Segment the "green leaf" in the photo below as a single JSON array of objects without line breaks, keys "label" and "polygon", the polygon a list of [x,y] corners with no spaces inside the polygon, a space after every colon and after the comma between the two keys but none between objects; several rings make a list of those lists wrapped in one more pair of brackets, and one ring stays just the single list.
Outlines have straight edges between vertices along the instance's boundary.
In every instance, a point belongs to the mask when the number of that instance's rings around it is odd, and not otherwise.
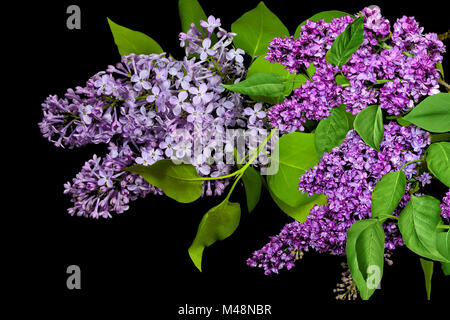
[{"label": "green leaf", "polygon": [[437,62],[436,67],[440,72],[440,77],[443,81],[444,79],[444,72],[442,64],[439,62]]},{"label": "green leaf", "polygon": [[202,259],[204,249],[219,240],[222,240],[228,237],[235,231],[239,224],[240,220],[240,212],[241,212],[239,203],[229,202],[226,198],[222,203],[210,209],[203,217],[199,225],[197,233],[188,251],[191,258],[197,268],[201,271]]},{"label": "green leaf", "polygon": [[291,75],[293,75],[287,70],[286,70],[284,66],[278,63],[272,63],[268,61],[265,57],[261,56],[261,57],[256,58],[250,66],[247,73],[247,78],[255,74],[260,73],[274,73],[279,75],[283,77],[283,78],[287,78]]},{"label": "green leaf", "polygon": [[440,201],[430,196],[423,196],[417,197],[411,194],[411,199],[401,213],[399,219],[398,225],[406,246],[412,251],[421,256],[429,259],[444,262],[450,262],[450,261],[440,254],[437,248],[437,234],[438,236],[437,225],[441,222],[440,211]]},{"label": "green leaf", "polygon": [[274,195],[272,191],[269,188],[269,192],[272,198],[281,210],[289,216],[301,223],[303,223],[306,219],[314,205],[322,205],[327,204],[327,199],[325,195],[321,194],[315,194],[311,196],[306,197],[303,202],[299,205],[295,207],[290,206],[284,202]]},{"label": "green leaf", "polygon": [[171,159],[163,159],[165,160],[160,160],[149,166],[135,165],[128,168],[126,170],[140,175],[148,182],[152,185],[161,189],[169,197],[179,202],[184,203],[193,202],[201,196],[203,182],[200,178],[194,166],[187,164],[174,164]]},{"label": "green leaf", "polygon": [[245,171],[242,178],[244,185],[246,195],[248,212],[251,213],[259,201],[261,192],[262,185],[261,176],[253,167],[249,166]]},{"label": "green leaf", "polygon": [[441,263],[441,267],[443,271],[444,275],[449,276],[450,274],[450,263]]},{"label": "green leaf", "polygon": [[310,201],[306,194],[304,194],[298,189],[300,176],[307,170],[314,166],[318,160],[314,144],[314,134],[308,133],[293,132],[282,136],[276,143],[274,153],[279,155],[278,159],[274,158],[271,159],[272,165],[276,167],[278,166],[278,170],[276,174],[267,176],[268,185],[271,191],[283,202],[292,207],[296,207]]},{"label": "green leaf", "polygon": [[263,2],[260,2],[255,8],[245,13],[231,25],[231,31],[237,34],[233,40],[235,46],[242,49],[253,58],[257,56],[265,56],[270,42],[273,38],[287,36],[289,36],[289,31],[275,14],[267,8]]},{"label": "green leaf", "polygon": [[349,15],[351,15],[350,14],[340,11],[333,10],[329,11],[324,11],[316,14],[302,22],[297,28],[294,34],[294,39],[298,39],[301,33],[301,27],[306,24],[307,21],[318,21],[323,20],[328,23],[330,23],[334,18],[338,18]]},{"label": "green leaf", "polygon": [[352,275],[352,277],[355,282],[363,300],[368,300],[375,290],[381,280],[383,274],[384,260],[384,252],[385,234],[381,222],[375,219],[365,219],[354,222],[347,233],[346,253],[348,265]]},{"label": "green leaf", "polygon": [[310,79],[311,78],[312,78],[316,71],[316,68],[313,63],[310,63],[309,67],[306,70],[306,72]]},{"label": "green leaf", "polygon": [[420,262],[424,273],[426,290],[427,294],[427,300],[430,300],[431,292],[431,283],[433,271],[433,267],[434,265],[433,261],[431,261],[420,258]]},{"label": "green leaf", "polygon": [[373,218],[382,218],[391,215],[392,213],[397,207],[400,201],[405,193],[406,185],[406,177],[404,172],[401,170],[399,171],[390,172],[384,175],[376,184],[372,194],[372,198],[371,209]]},{"label": "green leaf", "polygon": [[436,246],[439,253],[446,259],[450,262],[450,232],[448,231],[437,231],[436,242]]},{"label": "green leaf", "polygon": [[[354,123],[356,116],[357,115],[353,115],[351,112],[347,112],[346,110],[346,114],[348,121],[349,126],[349,130],[355,129],[354,128]],[[346,106],[344,105],[340,105],[343,106],[343,107],[345,111]]]},{"label": "green leaf", "polygon": [[208,21],[205,13],[201,6],[197,0],[179,0],[178,3],[179,13],[181,22],[182,30],[185,33],[190,29],[191,23],[195,23],[198,30],[201,30],[200,20]]},{"label": "green leaf", "polygon": [[235,84],[226,85],[222,83],[222,86],[231,91],[251,96],[262,97],[271,97],[273,98],[283,96],[286,89],[286,79],[278,74],[270,73],[256,73],[244,80]]},{"label": "green leaf", "polygon": [[428,168],[432,174],[448,187],[450,188],[450,142],[440,142],[431,144],[427,151],[427,160],[426,158]]},{"label": "green leaf", "polygon": [[276,63],[272,63],[267,60],[263,57],[257,57],[250,66],[247,74],[247,78],[257,74],[277,74],[281,76],[284,80],[285,90],[281,96],[274,99],[269,97],[263,97],[263,100],[272,104],[280,103],[284,98],[284,96],[288,96],[295,89],[299,87],[307,81],[306,75],[300,74],[290,73],[283,65]]},{"label": "green leaf", "polygon": [[300,87],[302,84],[306,83],[307,79],[307,77],[305,75],[301,74],[291,74],[290,76],[286,78],[284,96],[286,96],[290,95],[293,90]]},{"label": "green leaf", "polygon": [[348,79],[343,75],[339,74],[335,76],[336,83],[342,86],[348,86],[350,83]]},{"label": "green leaf", "polygon": [[397,118],[396,119],[397,123],[402,126],[407,127],[412,124],[410,123],[412,122],[407,121],[401,117]]},{"label": "green leaf", "polygon": [[315,145],[317,153],[320,158],[324,152],[329,152],[335,147],[340,145],[345,138],[348,132],[349,128],[348,120],[346,115],[345,108],[340,107],[332,109],[332,114],[326,119],[321,120],[318,125],[315,132]]},{"label": "green leaf", "polygon": [[383,120],[382,116],[382,112],[378,105],[372,105],[367,107],[358,113],[355,119],[354,123],[354,127],[357,132],[366,144],[378,151],[379,150],[379,146],[383,138],[384,132]]},{"label": "green leaf", "polygon": [[379,79],[379,81],[378,79],[374,85],[379,85],[384,84],[388,82],[392,82],[394,80],[384,79]]},{"label": "green leaf", "polygon": [[363,27],[364,21],[364,17],[359,17],[346,27],[344,31],[336,37],[331,47],[326,54],[326,59],[327,63],[337,66],[342,66],[348,62],[351,57],[359,48],[362,44],[364,40],[364,31]]},{"label": "green leaf", "polygon": [[450,93],[439,93],[427,97],[414,108],[405,116],[402,118],[417,126],[431,132],[446,132],[450,131]]},{"label": "green leaf", "polygon": [[110,28],[114,38],[115,44],[117,45],[120,55],[124,56],[132,53],[137,54],[150,54],[154,53],[158,54],[163,52],[163,50],[157,42],[148,36],[143,33],[126,28],[115,23],[111,19],[107,18]]}]

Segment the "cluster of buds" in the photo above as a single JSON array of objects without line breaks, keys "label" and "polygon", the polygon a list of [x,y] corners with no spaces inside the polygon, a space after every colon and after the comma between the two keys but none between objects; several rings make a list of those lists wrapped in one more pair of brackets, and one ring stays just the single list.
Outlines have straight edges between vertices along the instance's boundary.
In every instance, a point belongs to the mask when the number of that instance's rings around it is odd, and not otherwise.
[{"label": "cluster of buds", "polygon": [[342,273],[341,279],[342,283],[337,283],[337,287],[332,292],[337,293],[336,298],[336,300],[356,300],[358,297],[358,290],[354,281],[353,280],[351,273],[346,262],[342,262],[341,265],[344,270]]}]

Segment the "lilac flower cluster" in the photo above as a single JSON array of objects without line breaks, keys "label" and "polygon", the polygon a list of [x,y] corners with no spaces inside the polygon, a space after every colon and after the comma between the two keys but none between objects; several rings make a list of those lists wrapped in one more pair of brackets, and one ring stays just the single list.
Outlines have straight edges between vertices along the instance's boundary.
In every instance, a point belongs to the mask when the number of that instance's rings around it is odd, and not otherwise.
[{"label": "lilac flower cluster", "polygon": [[[71,183],[65,184],[65,193],[71,194],[74,207],[69,209],[69,214],[90,217],[110,217],[110,212],[120,213],[128,209],[128,202],[142,196],[162,193],[136,175],[122,171],[127,167],[134,164],[150,165],[160,159],[175,158],[191,162],[202,176],[218,176],[230,173],[232,166],[224,162],[219,143],[230,144],[226,136],[226,128],[245,127],[257,130],[264,126],[263,118],[265,114],[260,105],[248,106],[240,94],[225,91],[221,84],[238,82],[245,74],[241,49],[232,49],[231,43],[234,35],[220,28],[220,20],[210,16],[207,21],[201,21],[202,33],[193,24],[188,32],[180,34],[181,46],[185,47],[186,56],[180,62],[162,54],[134,55],[123,56],[117,66],[108,66],[107,70],[98,73],[88,80],[85,86],[67,90],[64,98],[49,96],[42,105],[44,116],[39,125],[42,134],[57,146],[72,148],[89,144],[110,143],[110,153],[103,158],[95,156],[87,162]],[[204,195],[220,195],[227,184],[227,179],[204,182]]]},{"label": "lilac flower cluster", "polygon": [[95,155],[83,165],[82,169],[73,180],[72,183],[68,182],[64,185],[65,189],[64,193],[70,194],[73,207],[68,209],[69,214],[97,218],[101,217],[106,218],[111,218],[111,212],[122,213],[129,209],[129,202],[135,200],[140,197],[144,197],[148,194],[162,194],[160,190],[150,185],[139,176],[122,170],[132,164],[135,159],[135,154],[128,145],[123,145],[120,149],[112,143],[109,144],[109,153],[103,159]]},{"label": "lilac flower cluster", "polygon": [[[307,251],[311,249],[321,253],[327,252],[340,255],[345,254],[346,232],[355,221],[371,217],[371,195],[376,182],[385,174],[391,171],[399,170],[402,165],[410,161],[419,159],[430,142],[427,132],[413,126],[403,127],[393,121],[385,126],[385,135],[378,152],[366,145],[354,130],[350,131],[341,145],[324,154],[318,164],[300,177],[299,189],[309,195],[324,193],[327,197],[329,202],[325,205],[315,205],[304,223],[295,222],[287,224],[282,230],[280,234],[271,238],[270,242],[261,249],[255,252],[247,262],[251,267],[263,267],[266,274],[276,273],[285,266],[288,270],[293,267],[296,259],[293,253]],[[387,222],[383,225],[386,235],[385,246],[387,250],[392,250],[404,244],[396,224]],[[417,174],[416,163],[412,163],[403,169],[408,179]],[[406,192],[393,215],[398,215],[410,198],[409,192]],[[408,182],[407,191],[411,189],[412,185]]]},{"label": "lilac flower cluster", "polygon": [[[317,120],[327,118],[332,108],[344,103],[348,112],[355,114],[370,105],[377,104],[390,115],[398,115],[414,107],[414,103],[424,96],[439,93],[437,62],[442,62],[442,54],[446,49],[435,33],[423,34],[423,30],[413,18],[404,17],[394,22],[392,34],[389,21],[381,16],[379,7],[363,9],[360,14],[364,16],[364,42],[345,65],[339,68],[328,65],[326,61],[326,53],[336,38],[354,19],[349,16],[333,19],[329,24],[322,20],[317,22],[309,21],[303,26],[299,39],[290,38],[276,38],[271,42],[266,59],[282,64],[291,72],[302,72],[312,64],[317,68],[314,76],[303,85],[293,91],[293,95],[284,102],[271,108],[268,115],[272,125],[286,131],[304,130],[302,124],[306,119]],[[343,75],[349,80],[349,84],[341,85],[337,84],[335,78],[337,74]]]},{"label": "lilac flower cluster", "polygon": [[441,215],[444,220],[449,223],[450,223],[450,188],[449,190],[446,194],[442,200],[441,207]]}]

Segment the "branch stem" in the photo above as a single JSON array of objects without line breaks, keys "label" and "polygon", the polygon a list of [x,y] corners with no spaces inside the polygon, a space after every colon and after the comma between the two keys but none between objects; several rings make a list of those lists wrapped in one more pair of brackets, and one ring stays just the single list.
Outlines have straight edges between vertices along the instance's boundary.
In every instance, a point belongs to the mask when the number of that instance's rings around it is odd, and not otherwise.
[{"label": "branch stem", "polygon": [[442,79],[438,79],[438,83],[444,86],[447,90],[448,91],[450,91],[450,85],[443,80]]}]

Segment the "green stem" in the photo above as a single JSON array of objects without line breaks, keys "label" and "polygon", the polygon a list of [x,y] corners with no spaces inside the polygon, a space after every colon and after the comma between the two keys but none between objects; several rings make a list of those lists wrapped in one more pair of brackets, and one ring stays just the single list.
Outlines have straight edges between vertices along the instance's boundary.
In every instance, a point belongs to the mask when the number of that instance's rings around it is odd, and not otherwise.
[{"label": "green stem", "polygon": [[[230,174],[224,176],[212,177],[206,177],[194,178],[188,180],[190,181],[200,181],[213,180],[224,179],[233,177],[237,175],[242,175],[245,171],[253,162],[259,154],[261,149],[265,146],[273,134],[276,130],[277,129],[272,129],[271,131],[264,141],[248,155],[253,154],[249,161],[242,167],[236,171]],[[236,179],[239,180],[240,176]]]},{"label": "green stem", "polygon": [[401,117],[400,115],[396,116],[386,116],[386,119],[390,120],[394,120]]},{"label": "green stem", "polygon": [[413,163],[420,162],[424,161],[421,159],[418,160],[416,160],[410,161],[406,163],[401,167],[399,171],[403,170],[405,167]]},{"label": "green stem", "polygon": [[224,176],[212,177],[204,177],[188,179],[191,181],[200,181],[215,180],[224,179],[233,177],[241,173],[242,168],[230,174]]},{"label": "green stem", "polygon": [[259,155],[259,150],[260,146],[259,144],[256,148],[247,154],[241,159],[237,159],[237,155],[236,158],[237,160],[242,161],[248,158],[249,157],[253,156],[256,153],[254,152],[258,152]]},{"label": "green stem", "polygon": [[265,146],[270,139],[273,134],[276,130],[277,129],[272,129],[268,136],[266,138],[256,149],[257,150],[247,163],[239,170],[242,170],[244,172],[253,162],[259,154],[261,149]]},{"label": "green stem", "polygon": [[440,229],[450,229],[450,225],[438,225],[437,228]]},{"label": "green stem", "polygon": [[391,215],[389,215],[388,218],[395,219],[395,220],[399,220],[399,217]]},{"label": "green stem", "polygon": [[244,173],[243,171],[237,178],[234,182],[232,186],[227,195],[227,196],[224,201],[228,201],[233,191],[237,184],[237,183],[243,175]]},{"label": "green stem", "polygon": [[447,90],[448,91],[450,91],[450,85],[443,80],[442,79],[438,79],[438,83],[444,86]]},{"label": "green stem", "polygon": [[[380,43],[377,45],[384,49],[391,49],[394,47],[384,44],[386,43]],[[409,57],[413,57],[414,56],[410,53],[403,51],[402,53],[407,56]]]},{"label": "green stem", "polygon": [[226,76],[219,68],[217,63],[216,62],[211,56],[208,60],[214,65],[214,70],[212,71],[216,71],[216,73],[220,75],[223,78],[227,77]]},{"label": "green stem", "polygon": [[224,201],[228,201],[233,191],[237,184],[237,183],[244,174],[246,169],[250,166],[253,161],[255,160],[259,153],[259,150],[265,146],[275,131],[275,129],[272,129],[270,133],[263,142],[255,149],[258,150],[242,168],[235,172],[240,172],[239,176],[237,178],[234,182],[227,196]]},{"label": "green stem", "polygon": [[104,108],[101,109],[105,110],[110,107],[114,107],[116,104],[118,100],[114,100],[113,102],[102,107]]},{"label": "green stem", "polygon": [[[71,112],[66,112],[66,114],[74,119],[80,120],[82,119],[78,116],[77,116]],[[67,121],[69,121],[68,119]]]},{"label": "green stem", "polygon": [[135,98],[135,100],[141,100],[145,99],[150,95],[146,94],[148,95],[143,95]]}]

